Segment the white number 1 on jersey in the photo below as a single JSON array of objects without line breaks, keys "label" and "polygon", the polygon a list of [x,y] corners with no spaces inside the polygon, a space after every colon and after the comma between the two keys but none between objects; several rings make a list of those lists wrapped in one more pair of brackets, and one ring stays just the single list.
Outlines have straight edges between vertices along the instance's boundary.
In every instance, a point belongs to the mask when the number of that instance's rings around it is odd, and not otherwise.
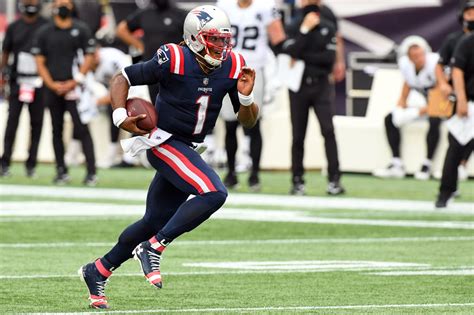
[{"label": "white number 1 on jersey", "polygon": [[204,124],[206,118],[207,110],[209,104],[210,96],[208,95],[203,95],[198,98],[196,102],[199,106],[199,108],[197,114],[197,121],[193,134],[199,134],[202,132]]}]

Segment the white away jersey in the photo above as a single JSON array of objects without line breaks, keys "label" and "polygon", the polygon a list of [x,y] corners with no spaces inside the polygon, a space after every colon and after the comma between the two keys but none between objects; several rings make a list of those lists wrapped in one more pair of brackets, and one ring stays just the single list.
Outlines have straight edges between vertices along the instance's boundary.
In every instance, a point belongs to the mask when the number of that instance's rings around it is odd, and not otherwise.
[{"label": "white away jersey", "polygon": [[130,57],[121,51],[115,48],[109,47],[103,47],[105,48],[100,48],[99,53],[100,62],[94,74],[96,80],[101,83],[108,87],[111,78],[115,74],[121,70],[121,69],[131,65],[131,61]]},{"label": "white away jersey", "polygon": [[218,0],[216,5],[220,8],[225,11],[229,18],[232,28],[233,40],[233,44],[235,51],[241,53],[244,57],[248,65],[253,68],[263,68],[266,63],[266,59],[268,46],[268,41],[267,28],[269,24],[280,17],[274,0],[253,0],[250,6],[243,9],[238,6],[238,0]]},{"label": "white away jersey", "polygon": [[435,69],[439,59],[439,55],[436,53],[427,53],[426,58],[426,63],[424,68],[416,74],[415,65],[412,63],[406,55],[400,58],[398,61],[399,68],[405,81],[406,81],[409,87],[416,90],[420,92],[426,96],[427,90],[431,88],[436,84],[436,80]]}]

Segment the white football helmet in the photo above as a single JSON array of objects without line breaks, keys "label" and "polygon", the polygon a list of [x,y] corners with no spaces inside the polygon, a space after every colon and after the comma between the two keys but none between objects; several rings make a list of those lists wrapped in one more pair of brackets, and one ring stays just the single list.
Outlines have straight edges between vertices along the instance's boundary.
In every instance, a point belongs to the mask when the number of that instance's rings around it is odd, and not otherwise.
[{"label": "white football helmet", "polygon": [[232,48],[231,41],[232,36],[230,23],[228,18],[224,11],[215,6],[209,5],[204,5],[195,8],[188,13],[184,22],[183,33],[183,37],[186,44],[197,56],[202,58],[207,64],[206,66],[212,70],[220,66],[223,60],[227,58]]}]

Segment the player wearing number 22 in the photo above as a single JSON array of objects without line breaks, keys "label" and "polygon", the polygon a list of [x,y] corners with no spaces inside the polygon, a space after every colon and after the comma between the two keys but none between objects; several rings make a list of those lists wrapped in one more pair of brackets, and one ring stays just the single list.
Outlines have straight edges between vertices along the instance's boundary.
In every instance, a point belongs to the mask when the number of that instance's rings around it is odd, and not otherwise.
[{"label": "player wearing number 22", "polygon": [[104,292],[105,286],[113,271],[132,256],[138,260],[147,281],[158,289],[162,287],[160,264],[164,250],[179,236],[194,229],[206,220],[223,205],[227,197],[227,192],[219,177],[193,149],[192,142],[202,142],[206,134],[214,127],[225,95],[229,94],[241,124],[251,128],[256,122],[259,108],[253,101],[252,93],[255,77],[255,70],[246,67],[243,57],[239,54],[232,52],[230,23],[225,13],[215,6],[205,5],[196,8],[189,12],[184,23],[184,44],[168,44],[161,46],[151,60],[124,68],[122,72],[114,77],[111,82],[112,105],[114,109],[114,122],[123,129],[136,134],[144,135],[149,132],[138,128],[137,123],[143,116],[127,117],[124,109],[130,85],[160,84],[160,93],[155,103],[158,116],[158,128],[173,135],[167,141],[147,150],[148,159],[157,172],[149,187],[146,203],[145,216],[122,231],[117,243],[106,255],[80,268],[80,274],[89,289],[90,306],[94,308],[109,308]]}]

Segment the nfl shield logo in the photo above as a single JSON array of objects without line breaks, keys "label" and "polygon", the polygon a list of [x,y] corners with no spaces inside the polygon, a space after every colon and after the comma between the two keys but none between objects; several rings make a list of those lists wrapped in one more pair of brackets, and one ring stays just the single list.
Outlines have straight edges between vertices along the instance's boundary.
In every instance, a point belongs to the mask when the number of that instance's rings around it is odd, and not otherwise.
[{"label": "nfl shield logo", "polygon": [[204,78],[203,81],[203,83],[206,87],[209,83],[209,78]]}]

